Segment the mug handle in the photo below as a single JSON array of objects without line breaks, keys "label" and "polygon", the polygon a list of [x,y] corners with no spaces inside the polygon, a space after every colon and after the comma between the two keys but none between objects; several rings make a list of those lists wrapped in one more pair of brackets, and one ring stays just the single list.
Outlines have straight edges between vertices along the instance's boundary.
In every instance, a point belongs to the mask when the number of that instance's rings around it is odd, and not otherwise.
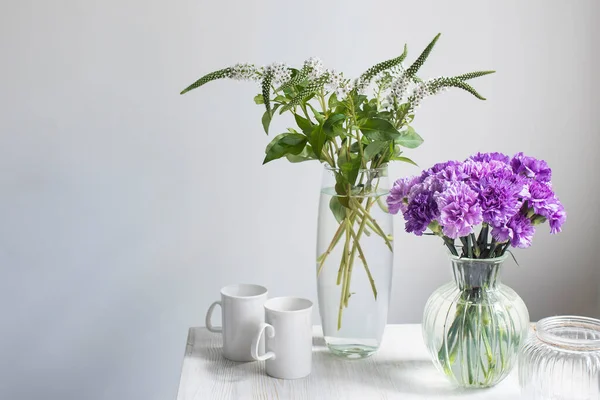
[{"label": "mug handle", "polygon": [[211,322],[211,319],[214,308],[218,305],[222,307],[221,301],[215,301],[215,302],[211,304],[208,310],[206,315],[205,322],[206,327],[210,332],[217,333],[221,333],[222,331],[222,327],[214,327]]},{"label": "mug handle", "polygon": [[262,336],[264,332],[268,329],[267,336],[272,339],[275,335],[275,328],[271,325],[267,323],[262,323],[257,333],[252,342],[251,347],[251,355],[253,359],[260,361],[264,361],[270,359],[275,359],[275,353],[270,351],[262,355],[258,355],[258,347]]}]

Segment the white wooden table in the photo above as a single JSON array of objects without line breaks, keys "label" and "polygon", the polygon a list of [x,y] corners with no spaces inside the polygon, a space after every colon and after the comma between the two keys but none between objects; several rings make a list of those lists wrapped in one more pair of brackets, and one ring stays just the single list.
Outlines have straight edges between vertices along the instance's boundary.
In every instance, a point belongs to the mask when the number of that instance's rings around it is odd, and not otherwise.
[{"label": "white wooden table", "polygon": [[237,363],[224,359],[221,354],[222,335],[208,332],[205,328],[190,328],[183,364],[177,400],[250,399],[321,399],[325,400],[340,399],[435,399],[512,400],[520,397],[515,368],[510,376],[494,388],[465,390],[454,387],[433,366],[421,337],[420,324],[409,325],[387,325],[380,351],[371,357],[363,360],[343,360],[330,354],[324,344],[320,327],[314,327],[313,337],[313,368],[310,377],[298,380],[282,380],[269,377],[264,373],[264,362]]}]

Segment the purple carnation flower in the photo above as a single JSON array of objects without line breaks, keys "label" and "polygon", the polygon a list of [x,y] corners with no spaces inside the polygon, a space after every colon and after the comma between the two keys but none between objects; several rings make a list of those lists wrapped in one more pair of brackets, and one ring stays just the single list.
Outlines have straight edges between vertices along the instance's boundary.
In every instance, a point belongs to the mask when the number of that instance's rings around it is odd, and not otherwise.
[{"label": "purple carnation flower", "polygon": [[538,214],[541,215],[547,219],[551,228],[550,233],[555,234],[561,232],[562,225],[566,222],[566,213],[562,204],[554,194],[552,198],[547,201],[539,210]]},{"label": "purple carnation flower", "polygon": [[445,162],[435,164],[435,165],[428,170],[427,169],[428,174],[436,174],[442,171],[448,167],[457,166],[457,165],[461,165],[461,163],[457,161],[450,160]]},{"label": "purple carnation flower", "polygon": [[471,189],[464,182],[452,182],[445,191],[438,196],[437,201],[440,213],[439,221],[443,227],[443,233],[450,238],[455,238],[468,235],[473,232],[473,227],[483,221],[481,208],[478,202],[477,193]]},{"label": "purple carnation flower", "polygon": [[525,198],[528,200],[529,206],[533,207],[535,214],[543,214],[545,208],[550,204],[556,202],[555,197],[552,189],[549,184],[542,182],[531,180],[528,186],[528,196]]},{"label": "purple carnation flower", "polygon": [[431,222],[439,215],[438,206],[435,199],[434,192],[426,190],[422,190],[413,195],[408,205],[403,213],[404,218],[406,222],[405,227],[406,231],[410,233],[414,233],[418,236],[421,236]]},{"label": "purple carnation flower", "polygon": [[566,213],[564,207],[560,201],[556,198],[556,203],[550,207],[551,212],[547,214],[547,216],[551,230],[550,231],[551,234],[555,234],[562,231],[562,226],[566,220]]},{"label": "purple carnation flower", "polygon": [[508,156],[501,153],[496,152],[484,153],[478,152],[478,153],[469,157],[470,160],[482,162],[488,162],[493,160],[508,164],[510,160]]},{"label": "purple carnation flower", "polygon": [[530,246],[535,230],[535,229],[529,218],[519,212],[511,218],[506,225],[493,227],[492,231],[492,235],[497,241],[501,242],[509,240],[513,247],[526,248]]},{"label": "purple carnation flower", "polygon": [[526,248],[530,246],[532,240],[535,233],[535,229],[530,219],[523,215],[519,213],[512,218],[509,222],[508,225],[512,232],[511,245],[514,247],[522,248]]},{"label": "purple carnation flower", "polygon": [[[444,190],[445,185],[445,181],[441,179],[437,176],[429,176],[423,180],[422,181],[422,185],[423,189],[425,189],[435,193],[436,192],[440,192]],[[415,188],[416,190],[416,185]]]},{"label": "purple carnation flower", "polygon": [[529,204],[533,209],[535,213],[544,217],[548,220],[552,234],[560,232],[562,226],[566,220],[566,213],[562,204],[553,191],[550,183],[539,182],[535,180],[531,180],[529,184],[529,194],[526,198]]},{"label": "purple carnation flower", "polygon": [[506,164],[499,161],[494,160],[487,162],[483,162],[468,160],[463,164],[463,171],[468,176],[470,181],[476,184],[482,179],[495,177],[508,179],[514,176],[514,174],[509,165]]},{"label": "purple carnation flower", "polygon": [[397,180],[392,187],[388,196],[386,200],[388,207],[389,212],[392,214],[397,214],[401,210],[403,213],[406,209],[406,204],[404,204],[404,200],[409,193],[412,187],[420,182],[420,177],[406,177]]},{"label": "purple carnation flower", "polygon": [[551,233],[559,233],[566,220],[565,208],[553,192],[550,180],[552,172],[545,161],[525,156],[520,152],[511,159],[501,153],[477,153],[463,162],[451,161],[436,164],[431,168],[422,172],[420,176],[401,179],[395,182],[387,201],[390,213],[395,214],[401,211],[406,222],[406,230],[421,236],[434,220],[441,226],[443,234],[451,238],[464,237],[472,233],[476,225],[486,221],[492,228],[492,235],[497,241],[504,242],[509,241],[513,247],[529,247],[535,231],[534,225],[544,220],[549,222]]},{"label": "purple carnation flower", "polygon": [[519,212],[522,204],[519,198],[519,196],[523,188],[523,183],[517,177],[513,176],[508,178],[498,178],[482,179],[481,188],[479,191],[479,197],[484,221],[494,226],[504,225],[513,215]]},{"label": "purple carnation flower", "polygon": [[513,170],[516,174],[523,175],[529,178],[535,179],[541,182],[550,182],[551,178],[551,170],[548,165],[544,160],[539,160],[533,157],[523,156],[525,155],[521,152],[515,155],[511,161],[510,164]]}]

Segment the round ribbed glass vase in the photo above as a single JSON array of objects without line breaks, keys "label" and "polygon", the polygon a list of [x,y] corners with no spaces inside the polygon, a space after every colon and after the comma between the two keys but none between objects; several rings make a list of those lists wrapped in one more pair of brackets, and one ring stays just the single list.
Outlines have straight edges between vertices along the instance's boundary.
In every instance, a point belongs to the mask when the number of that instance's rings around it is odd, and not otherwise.
[{"label": "round ribbed glass vase", "polygon": [[345,171],[326,167],[323,173],[319,210],[317,245],[317,271],[318,303],[325,343],[333,354],[348,358],[365,358],[376,352],[380,345],[387,318],[391,287],[393,260],[392,232],[393,226],[392,216],[388,212],[385,200],[389,191],[387,168],[357,170],[356,182],[351,185],[347,183]]},{"label": "round ribbed glass vase", "polygon": [[581,400],[600,399],[600,320],[591,318],[574,316],[557,316],[543,319],[537,322],[534,333],[529,336],[519,356],[519,381],[523,398],[530,400],[543,400],[547,399],[564,400]]},{"label": "round ribbed glass vase", "polygon": [[433,293],[427,302],[423,318],[422,331],[425,343],[437,368],[459,386],[480,388],[493,386],[506,377],[515,365],[519,350],[526,337],[529,323],[528,311],[522,299],[509,287],[500,283],[499,274],[507,255],[491,259],[472,259],[450,256],[454,277],[453,281],[442,286]]}]

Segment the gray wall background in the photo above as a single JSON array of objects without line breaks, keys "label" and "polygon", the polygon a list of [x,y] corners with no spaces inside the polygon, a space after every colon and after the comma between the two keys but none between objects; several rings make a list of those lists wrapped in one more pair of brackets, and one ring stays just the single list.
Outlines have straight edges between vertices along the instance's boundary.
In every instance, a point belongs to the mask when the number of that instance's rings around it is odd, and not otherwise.
[{"label": "gray wall background", "polygon": [[[183,0],[175,2],[150,0],[55,1],[5,0],[0,4],[0,336],[0,399],[174,399],[188,327],[203,324],[204,311],[223,285],[234,282],[260,282],[274,295],[291,294],[315,299],[314,254],[320,169],[318,164],[289,165],[283,161],[261,166],[266,138],[260,124],[262,109],[251,102],[257,89],[250,83],[218,82],[182,97],[177,92],[202,74],[243,60],[263,64],[282,59],[296,65],[316,54],[329,66],[355,76],[374,63],[400,54],[403,43],[408,41],[411,61],[438,31],[444,34],[421,74],[426,77],[493,68],[499,73],[473,83],[489,100],[483,103],[457,90],[425,101],[414,124],[426,143],[408,155],[425,167],[443,159],[462,158],[476,151],[525,152],[547,160],[554,169],[554,184],[570,214],[563,233],[555,237],[540,229],[530,250],[516,252],[520,267],[509,261],[503,279],[525,299],[533,319],[565,312],[599,317],[597,245],[599,182],[597,168],[599,144],[599,4],[597,0],[557,1],[304,1],[300,2]],[[395,272],[390,323],[418,323],[428,295],[451,277],[443,249],[436,240],[402,234],[403,222],[397,218]],[[417,173],[417,167],[393,165],[392,177]],[[272,133],[286,127],[286,120],[275,120]]]}]

